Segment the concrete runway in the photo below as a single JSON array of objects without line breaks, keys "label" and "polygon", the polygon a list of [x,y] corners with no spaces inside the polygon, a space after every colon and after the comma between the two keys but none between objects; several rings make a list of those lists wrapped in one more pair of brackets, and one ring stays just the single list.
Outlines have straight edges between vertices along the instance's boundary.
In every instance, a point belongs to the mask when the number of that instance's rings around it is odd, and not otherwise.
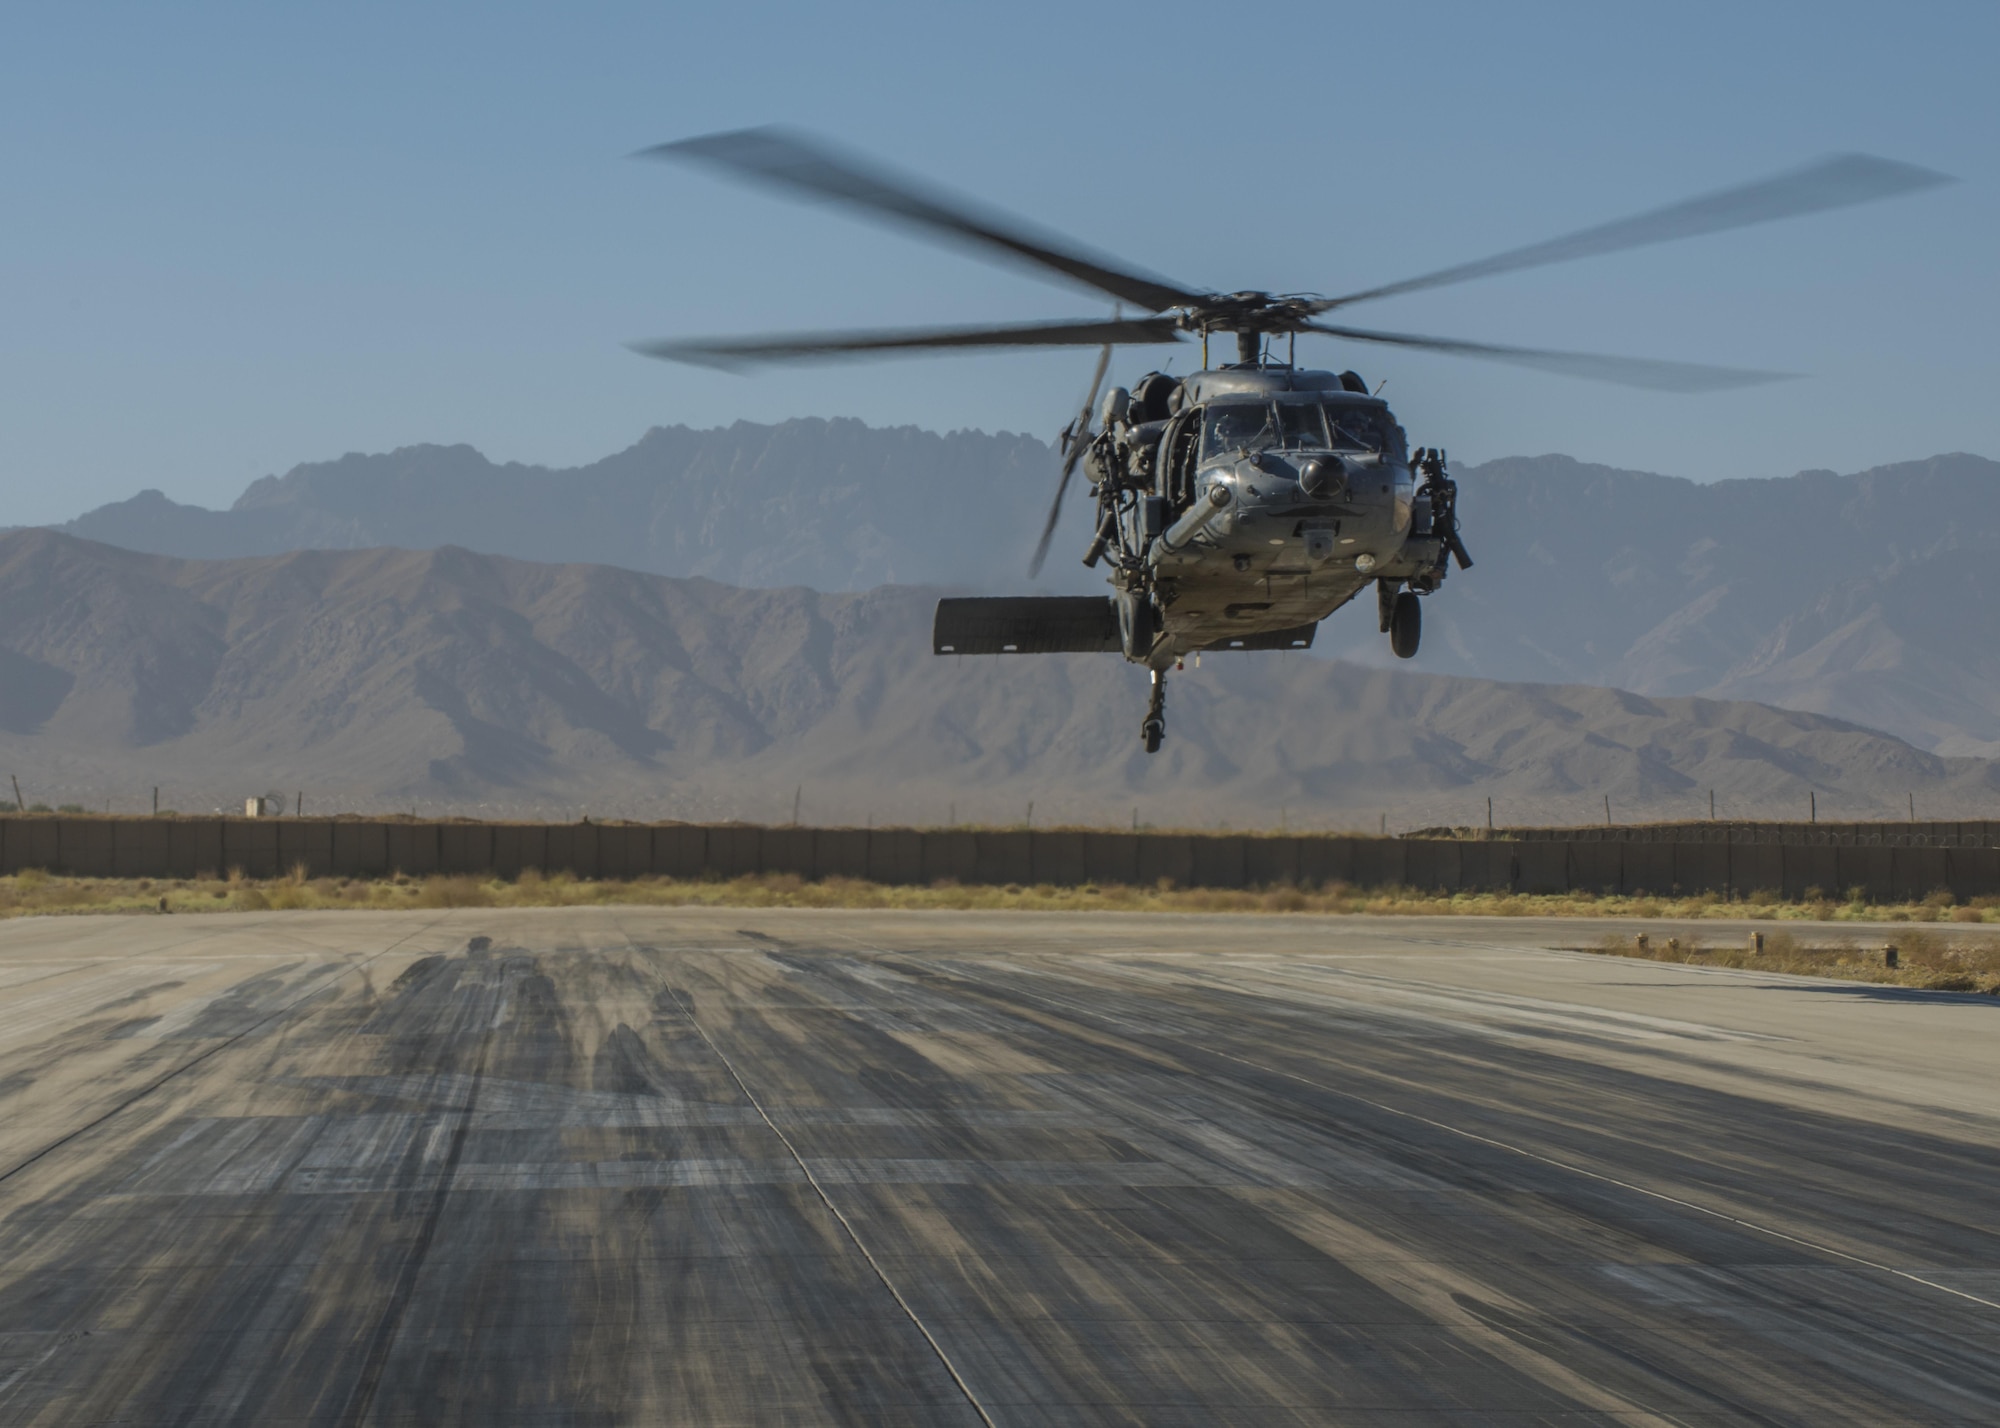
[{"label": "concrete runway", "polygon": [[1579,922],[605,910],[41,919],[0,923],[0,1424],[1844,1424],[2000,1422],[2000,1001],[1544,951],[1598,936]]}]

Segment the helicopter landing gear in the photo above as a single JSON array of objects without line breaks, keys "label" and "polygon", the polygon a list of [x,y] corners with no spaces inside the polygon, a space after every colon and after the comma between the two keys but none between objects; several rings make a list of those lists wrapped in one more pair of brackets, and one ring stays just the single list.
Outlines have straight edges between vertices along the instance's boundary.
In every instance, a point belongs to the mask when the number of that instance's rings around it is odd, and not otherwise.
[{"label": "helicopter landing gear", "polygon": [[1166,682],[1164,670],[1154,668],[1151,672],[1151,693],[1147,714],[1142,724],[1142,739],[1146,750],[1149,754],[1159,752],[1165,733],[1164,712]]},{"label": "helicopter landing gear", "polygon": [[1395,596],[1387,623],[1392,651],[1398,658],[1409,659],[1416,655],[1420,646],[1422,614],[1419,599],[1414,592],[1405,590]]},{"label": "helicopter landing gear", "polygon": [[1377,580],[1379,631],[1385,634],[1391,632],[1392,619],[1401,582],[1386,580]]}]

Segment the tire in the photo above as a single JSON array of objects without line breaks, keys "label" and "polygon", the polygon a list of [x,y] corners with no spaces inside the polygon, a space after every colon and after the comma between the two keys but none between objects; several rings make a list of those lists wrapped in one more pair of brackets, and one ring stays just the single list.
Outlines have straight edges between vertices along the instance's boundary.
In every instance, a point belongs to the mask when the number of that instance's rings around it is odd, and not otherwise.
[{"label": "tire", "polygon": [[1422,618],[1420,601],[1416,593],[1406,590],[1399,593],[1395,600],[1390,620],[1389,632],[1392,651],[1398,658],[1409,659],[1416,655],[1420,646]]}]

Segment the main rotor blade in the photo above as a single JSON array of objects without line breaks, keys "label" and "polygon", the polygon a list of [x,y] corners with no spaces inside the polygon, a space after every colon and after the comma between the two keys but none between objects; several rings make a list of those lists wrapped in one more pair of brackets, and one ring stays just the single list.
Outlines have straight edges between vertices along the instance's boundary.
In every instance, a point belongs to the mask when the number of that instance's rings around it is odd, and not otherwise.
[{"label": "main rotor blade", "polygon": [[1660,360],[1513,347],[1442,338],[1366,330],[1308,322],[1300,329],[1360,342],[1384,344],[1506,363],[1569,376],[1667,392],[1697,393],[1732,389],[1791,379],[1795,374],[1728,368]]},{"label": "main rotor blade", "polygon": [[763,183],[866,211],[967,243],[998,249],[1155,312],[1197,301],[1202,296],[1162,280],[1118,266],[1067,241],[930,189],[922,181],[889,173],[860,159],[837,154],[820,143],[780,128],[757,128],[692,138],[643,150],[639,157],[696,160]]},{"label": "main rotor blade", "polygon": [[1030,580],[1036,579],[1045,561],[1059,518],[1062,501],[1077,464],[1088,444],[1090,416],[1110,360],[1113,345],[1107,342],[1100,351],[1093,373],[1088,393],[1074,428],[1074,435],[1064,456],[1059,482],[1049,513],[1028,570]]},{"label": "main rotor blade", "polygon": [[670,340],[633,344],[634,350],[662,359],[726,368],[768,363],[893,354],[906,351],[1053,346],[1150,345],[1180,340],[1181,332],[1174,318],[1092,320],[954,329],[907,329],[777,335],[759,338]]},{"label": "main rotor blade", "polygon": [[1324,312],[1344,305],[1535,267],[1765,223],[1911,193],[1957,181],[1951,177],[1918,166],[1861,154],[1834,155],[1785,174],[1719,191],[1483,259],[1325,301],[1315,309]]}]

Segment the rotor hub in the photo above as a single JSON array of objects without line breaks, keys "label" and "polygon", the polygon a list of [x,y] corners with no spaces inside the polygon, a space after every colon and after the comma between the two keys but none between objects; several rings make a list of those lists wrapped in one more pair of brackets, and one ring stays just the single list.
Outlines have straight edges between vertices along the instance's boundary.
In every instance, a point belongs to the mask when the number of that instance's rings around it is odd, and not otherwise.
[{"label": "rotor hub", "polygon": [[1187,330],[1199,332],[1233,332],[1239,334],[1269,334],[1306,330],[1312,318],[1324,306],[1316,296],[1295,294],[1274,295],[1260,291],[1248,290],[1206,298],[1184,310],[1182,321]]}]

